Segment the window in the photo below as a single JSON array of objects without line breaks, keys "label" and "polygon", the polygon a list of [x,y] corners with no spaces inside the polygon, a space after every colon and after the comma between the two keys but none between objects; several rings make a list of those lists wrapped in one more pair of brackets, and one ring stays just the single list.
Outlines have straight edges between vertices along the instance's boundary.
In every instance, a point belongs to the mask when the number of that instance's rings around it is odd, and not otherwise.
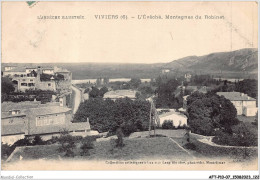
[{"label": "window", "polygon": [[30,79],[30,82],[33,82],[33,79]]},{"label": "window", "polygon": [[27,86],[27,83],[21,83],[21,86]]},{"label": "window", "polygon": [[36,85],[33,83],[28,83],[28,85],[29,87],[34,86]]},{"label": "window", "polygon": [[51,86],[51,83],[48,83],[48,86]]}]

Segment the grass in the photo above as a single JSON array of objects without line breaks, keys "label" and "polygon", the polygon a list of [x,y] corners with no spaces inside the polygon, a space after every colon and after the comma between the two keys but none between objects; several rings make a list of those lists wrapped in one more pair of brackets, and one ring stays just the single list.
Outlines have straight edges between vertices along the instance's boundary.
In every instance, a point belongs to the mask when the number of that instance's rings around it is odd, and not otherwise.
[{"label": "grass", "polygon": [[88,157],[91,159],[97,159],[101,160],[108,159],[118,159],[122,160],[143,159],[184,159],[189,158],[189,157],[186,152],[185,152],[172,142],[166,137],[154,137],[152,138],[148,138],[128,139],[124,139],[124,142],[125,146],[121,148],[117,148],[115,147],[113,142],[109,141],[103,142],[96,142],[93,150],[91,150],[91,155]]},{"label": "grass", "polygon": [[[188,154],[180,148],[174,143],[166,137],[155,137],[151,138],[124,139],[124,147],[115,147],[115,140],[108,141],[94,142],[94,148],[89,150],[89,156],[81,156],[81,143],[77,143],[74,151],[75,155],[74,159],[82,159],[82,158],[90,160],[114,160],[112,159],[121,160],[148,159],[177,159],[186,160],[190,158]],[[62,153],[58,152],[59,144],[54,144],[50,145],[38,146],[25,147],[21,148],[20,151],[16,152],[11,161],[19,160],[21,154],[23,160],[42,159],[55,159],[64,158]]]},{"label": "grass", "polygon": [[20,159],[20,156],[24,157],[22,158],[27,160],[36,159],[44,159],[42,158],[51,159],[57,159],[60,154],[58,151],[58,149],[59,145],[55,144],[51,144],[53,145],[47,145],[31,146],[21,147],[20,150],[15,153],[11,160],[11,161],[15,161]]}]

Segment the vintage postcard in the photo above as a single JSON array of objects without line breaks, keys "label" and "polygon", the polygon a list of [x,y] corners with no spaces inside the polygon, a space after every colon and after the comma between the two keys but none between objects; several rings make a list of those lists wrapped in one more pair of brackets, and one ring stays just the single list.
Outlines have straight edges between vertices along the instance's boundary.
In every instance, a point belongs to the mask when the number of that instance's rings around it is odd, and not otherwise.
[{"label": "vintage postcard", "polygon": [[[242,2],[232,1],[210,2],[77,2],[59,2],[25,1],[23,2],[2,2],[1,77],[1,164],[2,170],[161,170],[253,170],[258,171],[258,3],[254,1]],[[258,175],[249,178],[258,179]]]}]

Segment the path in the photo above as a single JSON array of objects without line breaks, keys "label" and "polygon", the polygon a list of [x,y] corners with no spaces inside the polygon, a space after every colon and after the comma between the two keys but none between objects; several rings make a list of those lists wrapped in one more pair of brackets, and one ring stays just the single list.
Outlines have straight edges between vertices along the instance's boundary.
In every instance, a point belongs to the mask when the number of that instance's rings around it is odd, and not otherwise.
[{"label": "path", "polygon": [[73,114],[75,114],[76,113],[81,102],[81,91],[75,87],[73,85],[72,88],[73,92],[74,90],[75,95],[73,100],[74,100]]}]

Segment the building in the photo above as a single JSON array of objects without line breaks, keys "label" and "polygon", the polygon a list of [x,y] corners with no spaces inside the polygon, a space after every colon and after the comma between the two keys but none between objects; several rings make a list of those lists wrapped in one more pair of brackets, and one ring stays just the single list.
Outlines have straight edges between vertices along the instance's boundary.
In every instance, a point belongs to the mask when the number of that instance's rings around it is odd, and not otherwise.
[{"label": "building", "polygon": [[136,92],[138,91],[132,90],[118,90],[114,91],[110,91],[104,94],[103,98],[106,99],[110,99],[115,100],[121,98],[125,98],[127,97],[133,100],[137,99],[136,98]]},{"label": "building", "polygon": [[8,69],[3,71],[3,76],[5,77],[9,76],[10,77],[25,77],[27,76],[26,69],[25,67],[12,67],[8,66],[3,69]]},{"label": "building", "polygon": [[182,127],[187,125],[187,117],[184,115],[180,113],[174,111],[174,110],[170,110],[172,111],[159,115],[160,122],[160,126],[162,126],[163,122],[167,120],[171,120],[173,122],[173,126],[176,128],[178,127]]},{"label": "building", "polygon": [[172,70],[168,69],[162,69],[161,73],[162,71],[162,74],[164,74],[168,73]]},{"label": "building", "polygon": [[190,82],[192,75],[190,73],[186,73],[184,76],[185,80],[188,82]]},{"label": "building", "polygon": [[88,121],[87,122],[73,123],[72,120],[72,110],[69,108],[61,106],[59,102],[43,104],[39,102],[25,102],[27,101],[18,103],[8,102],[2,103],[2,114],[1,118],[2,122],[1,130],[2,142],[5,143],[12,144],[18,140],[23,138],[26,136],[32,136],[39,135],[45,140],[50,139],[54,135],[61,134],[59,133],[65,130],[72,132],[90,132],[90,125]]},{"label": "building", "polygon": [[2,76],[11,78],[14,83],[16,87],[16,91],[25,91],[31,89],[36,90],[34,89],[49,90],[54,91],[58,90],[62,93],[69,91],[70,91],[71,86],[72,74],[71,72],[65,69],[57,67],[39,67],[41,66],[35,67],[16,67],[6,66]]},{"label": "building", "polygon": [[255,116],[258,110],[258,109],[256,106],[256,99],[250,97],[246,94],[238,92],[217,92],[217,95],[222,96],[223,96],[227,99],[228,99],[232,102],[235,107],[237,111],[237,115],[254,116]]}]

